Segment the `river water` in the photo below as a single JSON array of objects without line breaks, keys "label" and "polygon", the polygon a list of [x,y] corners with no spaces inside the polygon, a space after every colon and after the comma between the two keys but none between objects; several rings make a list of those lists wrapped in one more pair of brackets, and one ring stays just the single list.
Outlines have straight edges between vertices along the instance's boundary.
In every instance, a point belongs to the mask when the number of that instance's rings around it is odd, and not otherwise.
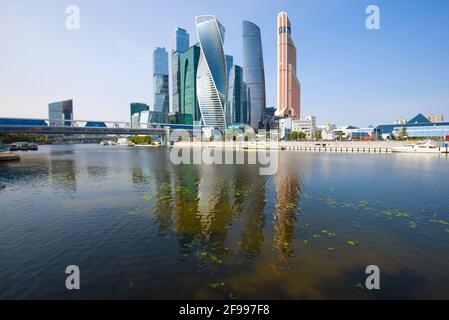
[{"label": "river water", "polygon": [[[268,176],[259,175],[259,165],[175,165],[170,162],[168,148],[107,147],[94,145],[62,145],[58,146],[41,146],[39,151],[22,153],[22,161],[13,163],[0,163],[0,298],[5,299],[100,299],[270,299],[304,299],[449,298],[449,158],[444,155],[365,154],[280,152],[278,172]],[[77,265],[81,273],[81,290],[68,291],[65,286],[67,265]],[[374,264],[380,268],[380,290],[367,290],[365,268]]]}]

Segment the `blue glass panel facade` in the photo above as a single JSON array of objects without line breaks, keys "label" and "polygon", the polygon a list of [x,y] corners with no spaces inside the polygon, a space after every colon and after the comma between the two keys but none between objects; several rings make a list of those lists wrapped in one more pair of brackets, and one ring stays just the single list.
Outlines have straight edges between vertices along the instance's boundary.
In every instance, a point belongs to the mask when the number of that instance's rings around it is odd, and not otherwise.
[{"label": "blue glass panel facade", "polygon": [[48,124],[51,126],[72,126],[71,122],[67,121],[68,122],[63,122],[60,120],[73,120],[73,100],[67,100],[65,101],[55,102],[48,105],[50,123]]},{"label": "blue glass panel facade", "polygon": [[168,54],[165,48],[159,47],[157,47],[153,52],[153,75],[156,74],[167,75],[169,74],[168,65]]},{"label": "blue glass panel facade", "polygon": [[249,96],[248,104],[250,117],[249,121],[251,126],[258,128],[263,119],[263,114],[266,107],[265,82],[264,66],[261,37],[260,28],[254,23],[247,21],[243,21],[242,25],[243,31],[243,81],[248,86]]},{"label": "blue glass panel facade", "polygon": [[[224,27],[214,18],[207,18],[203,20],[199,19],[196,26],[202,49],[206,58],[208,66],[212,75],[215,85],[221,96],[224,99],[226,87],[226,64],[223,47]],[[218,26],[218,35],[217,32],[217,24]]]},{"label": "blue glass panel facade", "polygon": [[175,32],[173,47],[173,52],[179,52],[181,53],[186,51],[189,47],[189,35],[185,29],[181,28],[178,27]]}]

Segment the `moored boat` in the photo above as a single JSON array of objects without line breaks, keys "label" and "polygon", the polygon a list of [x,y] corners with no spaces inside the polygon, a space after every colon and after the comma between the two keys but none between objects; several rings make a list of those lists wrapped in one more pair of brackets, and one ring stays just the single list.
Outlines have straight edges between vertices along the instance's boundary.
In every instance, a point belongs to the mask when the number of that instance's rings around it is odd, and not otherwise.
[{"label": "moored boat", "polygon": [[9,150],[12,151],[18,151],[20,149],[18,144],[17,143],[13,143],[9,146]]},{"label": "moored boat", "polygon": [[37,151],[38,149],[38,144],[34,143],[30,143],[29,146],[29,150],[33,151]]},{"label": "moored boat", "polygon": [[447,150],[444,147],[444,149],[440,147],[435,145],[430,141],[424,141],[426,142],[422,142],[406,144],[396,147],[392,147],[390,151],[397,153],[434,153],[436,154],[443,153]]},{"label": "moored boat", "polygon": [[10,151],[6,150],[6,148],[2,145],[0,143],[0,161],[15,161],[20,160],[20,156]]},{"label": "moored boat", "polygon": [[27,142],[18,142],[19,150],[24,151],[28,151],[29,149],[29,143]]}]

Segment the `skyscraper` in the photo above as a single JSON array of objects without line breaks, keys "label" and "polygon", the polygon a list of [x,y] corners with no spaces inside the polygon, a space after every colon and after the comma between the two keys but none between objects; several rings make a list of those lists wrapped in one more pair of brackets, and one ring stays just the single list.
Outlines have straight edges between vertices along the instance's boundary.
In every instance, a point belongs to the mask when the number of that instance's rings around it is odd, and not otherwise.
[{"label": "skyscraper", "polygon": [[291,23],[286,13],[281,11],[278,15],[278,27],[277,31],[278,35],[278,98],[276,115],[282,117],[300,117],[300,83],[297,77],[296,52],[296,48],[291,36]]},{"label": "skyscraper", "polygon": [[169,113],[169,97],[168,64],[168,54],[165,48],[157,47],[153,52],[153,107],[152,111]]},{"label": "skyscraper", "polygon": [[225,55],[226,63],[226,71],[227,79],[229,79],[229,74],[231,69],[233,65],[233,56],[229,55]]},{"label": "skyscraper", "polygon": [[229,74],[228,85],[228,89],[226,109],[226,120],[228,125],[248,123],[249,118],[248,109],[248,101],[247,94],[248,90],[246,85],[243,81],[243,68],[237,65],[233,65],[231,69]]},{"label": "skyscraper", "polygon": [[49,116],[49,126],[72,126],[72,123],[69,121],[60,121],[63,120],[73,120],[73,100],[67,100],[65,101],[61,101],[48,104]]},{"label": "skyscraper", "polygon": [[182,52],[186,51],[189,47],[189,34],[185,29],[178,27],[175,32],[172,52]]},{"label": "skyscraper", "polygon": [[233,65],[229,73],[228,84],[227,96],[226,111],[226,121],[228,125],[236,124],[241,122],[240,118],[241,108],[241,96],[242,72],[242,68],[237,65]]},{"label": "skyscraper", "polygon": [[181,106],[180,113],[186,115],[191,115],[194,124],[200,124],[201,118],[201,114],[197,99],[197,91],[196,82],[198,65],[201,51],[199,44],[196,44],[180,54],[180,102]]},{"label": "skyscraper", "polygon": [[178,27],[175,32],[173,44],[172,55],[172,112],[179,113],[181,108],[180,95],[180,54],[189,48],[189,35],[186,30]]},{"label": "skyscraper", "polygon": [[213,16],[200,16],[195,18],[197,34],[200,44],[201,50],[197,74],[197,95],[203,123],[207,126],[218,128],[223,131],[226,129],[225,108],[226,91],[227,86],[226,65],[226,61],[223,46],[224,41],[225,29]]},{"label": "skyscraper", "polygon": [[148,110],[150,109],[148,105],[143,103],[131,103],[130,106],[130,120],[132,127],[136,127],[140,124],[141,120],[141,116],[142,112],[150,111]]},{"label": "skyscraper", "polygon": [[257,129],[262,121],[264,112],[266,105],[265,84],[264,65],[262,47],[260,28],[255,24],[249,21],[242,21],[243,49],[243,81],[249,89],[249,98],[248,102],[249,112],[249,124],[253,127]]}]

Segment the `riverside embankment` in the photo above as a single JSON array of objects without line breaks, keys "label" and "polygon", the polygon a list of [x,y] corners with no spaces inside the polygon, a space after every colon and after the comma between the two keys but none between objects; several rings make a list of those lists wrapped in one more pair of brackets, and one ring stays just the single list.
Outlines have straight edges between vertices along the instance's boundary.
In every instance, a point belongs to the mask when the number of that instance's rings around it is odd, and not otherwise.
[{"label": "riverside embankment", "polygon": [[173,146],[178,147],[197,147],[242,149],[246,148],[250,149],[254,149],[258,148],[263,149],[265,145],[277,148],[281,150],[289,151],[308,152],[335,152],[358,153],[391,153],[393,147],[397,147],[407,143],[407,141],[289,141],[269,142],[265,143],[226,141],[228,142],[216,141],[210,142],[175,142]]}]

